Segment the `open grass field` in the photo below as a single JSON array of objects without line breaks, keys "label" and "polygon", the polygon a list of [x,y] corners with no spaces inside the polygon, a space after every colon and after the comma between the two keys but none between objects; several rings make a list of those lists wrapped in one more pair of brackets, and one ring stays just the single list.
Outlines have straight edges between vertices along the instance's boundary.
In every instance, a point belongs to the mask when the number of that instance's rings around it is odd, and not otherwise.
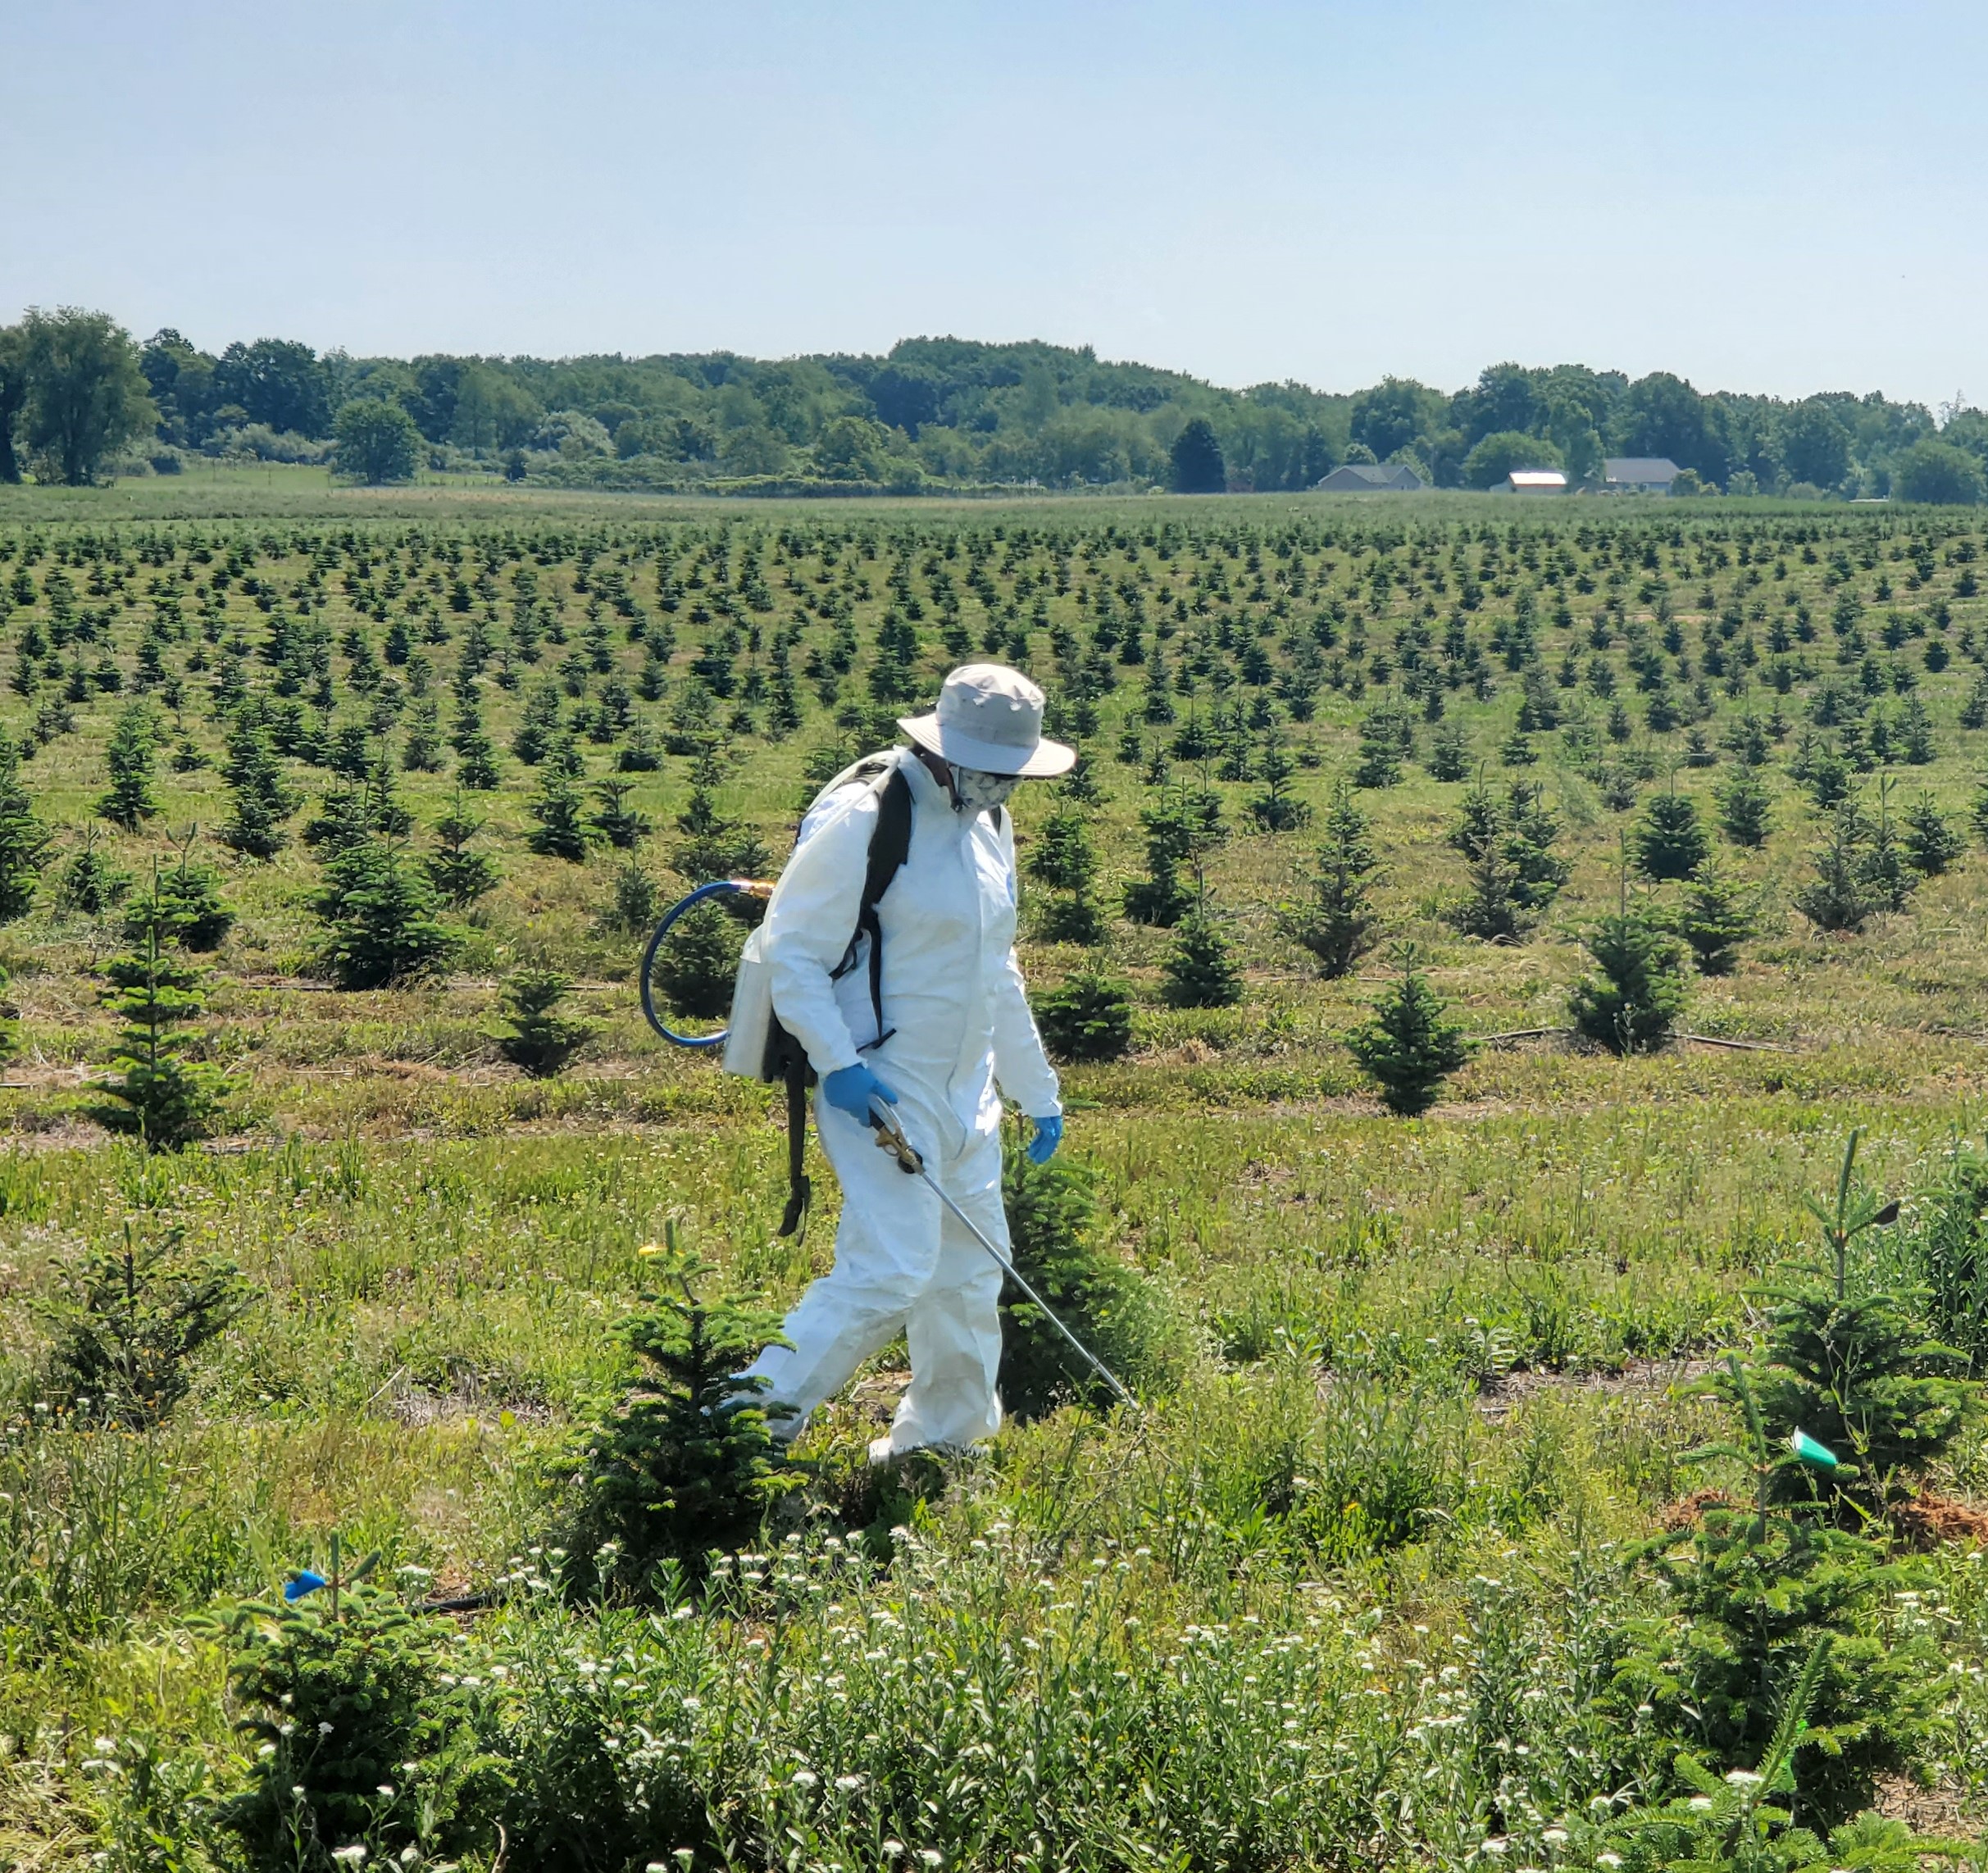
[{"label": "open grass field", "polygon": [[[1360,1868],[1808,1863],[1738,1803],[1807,1663],[1817,1737],[1795,1753],[1795,1818],[1820,1830],[1870,1805],[1937,1835],[1972,1836],[1988,1786],[1988,1592],[1977,1547],[1881,1515],[1832,1611],[1807,1623],[1804,1558],[1754,1607],[1771,1665],[1722,1716],[1704,1692],[1730,1631],[1646,1545],[1708,1488],[1753,1500],[1745,1457],[1685,1458],[1741,1421],[1691,1381],[1767,1329],[1763,1281],[1822,1241],[1804,1198],[1831,1189],[1854,1127],[1862,1177],[1905,1207],[1853,1249],[1858,1292],[1943,1276],[1952,1338],[1988,1035],[1988,534],[1971,511],[1483,498],[705,504],[439,487],[360,495],[283,470],[0,494],[0,708],[27,805],[53,836],[29,905],[0,931],[17,1029],[0,1119],[0,1868],[287,1866],[638,1867]],[[667,1225],[738,1293],[780,1308],[829,1261],[833,1187],[801,1239],[778,1239],[785,1148],[775,1096],[656,1040],[635,1005],[643,910],[716,871],[777,864],[811,787],[928,700],[949,665],[985,655],[1032,671],[1089,784],[1017,795],[1027,973],[1039,990],[1102,962],[1132,990],[1130,1052],[1070,1067],[1066,1231],[1117,1284],[1090,1312],[1146,1402],[1137,1418],[1047,1396],[978,1457],[867,1475],[862,1451],[902,1384],[900,1348],[806,1434],[803,1472],[730,1560],[631,1594],[587,1591],[566,1543],[578,1444],[635,1379],[623,1333]],[[186,1052],[232,1077],[211,1136],[153,1157],[98,1122],[118,1024],[101,993],[127,916],[191,832],[233,922],[213,948]],[[1748,913],[1731,969],[1691,976],[1671,1044],[1622,1057],[1567,1033],[1593,926],[1625,903],[1672,916],[1690,887],[1638,872],[1640,829],[1680,796]],[[84,1270],[127,1243],[239,1280],[239,1317],[184,1365],[184,1395],[139,1423],[60,1378]],[[418,892],[453,808],[495,878],[434,916],[446,939],[421,973],[353,989],[330,953],[339,852],[365,845]],[[1477,1047],[1422,1118],[1387,1114],[1344,1043],[1398,972],[1401,941]],[[1291,935],[1342,781],[1376,848],[1372,941],[1333,980]],[[1465,934],[1481,879],[1453,836],[1471,802],[1519,787],[1555,880],[1497,941]],[[1179,1005],[1178,930],[1122,915],[1169,806],[1199,826],[1176,877],[1242,971],[1227,1005]],[[561,1072],[533,1078],[503,1057],[503,983],[521,968],[563,971],[589,1038]],[[380,1553],[344,1645],[321,1594],[259,1653],[227,1612],[334,1558]],[[1799,908],[1831,837],[1852,839],[1867,883],[1861,930],[1827,931]],[[1914,1480],[1962,1535],[1988,1474],[1976,1421]],[[1918,1701],[1876,1741],[1821,1715],[1845,1684],[1879,1712],[1887,1658]],[[1095,875],[1053,885],[1032,863],[1054,817],[1089,841]],[[281,794],[268,856],[241,849],[245,771]],[[1814,1864],[1914,1864],[1868,1821]],[[1044,940],[1073,899],[1101,920],[1098,944]],[[396,1626],[389,1601],[484,1600]],[[79,902],[81,852],[128,881]],[[1749,829],[1729,802],[1744,774],[1766,801]]]}]

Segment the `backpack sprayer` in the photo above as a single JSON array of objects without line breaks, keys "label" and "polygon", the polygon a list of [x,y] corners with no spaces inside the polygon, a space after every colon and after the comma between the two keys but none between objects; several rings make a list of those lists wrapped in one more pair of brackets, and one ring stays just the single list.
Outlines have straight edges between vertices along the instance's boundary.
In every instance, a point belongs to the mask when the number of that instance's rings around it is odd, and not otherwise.
[{"label": "backpack sprayer", "polygon": [[734,878],[703,884],[674,905],[662,916],[645,949],[637,978],[640,1002],[646,1021],[658,1035],[672,1044],[693,1051],[721,1050],[721,1071],[785,1086],[789,1148],[789,1196],[777,1234],[787,1237],[800,1228],[812,1199],[812,1185],[805,1171],[806,1093],[813,1076],[803,1049],[780,1024],[772,1010],[770,982],[759,948],[759,930],[753,930],[742,952],[726,1025],[712,1035],[681,1034],[669,1026],[657,1011],[653,978],[657,957],[671,928],[695,905],[730,893],[770,901],[776,887],[767,881]]},{"label": "backpack sprayer", "polygon": [[[770,976],[762,942],[763,926],[749,935],[741,955],[727,1025],[715,1034],[695,1037],[672,1030],[656,1009],[653,973],[663,943],[676,921],[698,903],[729,893],[770,901],[776,886],[756,880],[730,879],[701,884],[665,912],[646,947],[638,975],[643,1014],[655,1033],[673,1045],[700,1052],[721,1048],[721,1071],[785,1085],[790,1192],[779,1233],[789,1236],[799,1227],[811,1198],[811,1186],[803,1170],[807,1087],[813,1077],[803,1050],[780,1024],[772,1006]],[[910,793],[895,768],[865,761],[846,771],[825,788],[803,825],[799,840],[804,843],[817,821],[817,811],[839,787],[858,782],[875,787],[880,799],[879,822],[872,840],[858,922],[838,977],[866,960],[880,1038],[887,1039],[881,1013],[881,934],[875,907],[908,854],[910,828]],[[1126,1388],[1071,1330],[934,1177],[888,1107],[875,1104],[869,1117],[879,1148],[889,1152],[906,1174],[920,1177],[983,1249],[1124,1404],[1136,1414],[1140,1407]]]}]

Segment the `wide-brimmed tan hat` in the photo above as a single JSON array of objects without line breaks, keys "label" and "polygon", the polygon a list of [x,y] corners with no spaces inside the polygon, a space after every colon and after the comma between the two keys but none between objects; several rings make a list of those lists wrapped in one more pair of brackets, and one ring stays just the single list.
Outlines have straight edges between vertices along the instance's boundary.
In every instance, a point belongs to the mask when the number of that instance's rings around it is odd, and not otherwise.
[{"label": "wide-brimmed tan hat", "polygon": [[976,663],[955,669],[945,679],[935,710],[921,716],[900,719],[899,726],[919,744],[959,766],[1022,777],[1046,777],[1067,772],[1076,761],[1075,750],[1041,736],[1044,693],[1033,681],[1012,668]]}]

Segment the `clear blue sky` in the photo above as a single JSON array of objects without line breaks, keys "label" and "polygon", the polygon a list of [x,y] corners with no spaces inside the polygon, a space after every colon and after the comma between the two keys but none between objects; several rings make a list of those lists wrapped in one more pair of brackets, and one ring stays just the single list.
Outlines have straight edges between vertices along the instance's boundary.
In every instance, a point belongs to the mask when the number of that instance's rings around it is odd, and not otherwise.
[{"label": "clear blue sky", "polygon": [[1041,337],[1179,368],[1231,386],[1281,377],[1349,389],[1393,371],[1453,388],[1501,358],[1681,372],[1704,389],[1854,390],[1988,402],[1987,7],[1959,0],[1885,4],[1328,3],[911,5],[388,0],[0,1],[0,319],[30,303],[102,307],[142,335],[171,323],[203,345],[275,334],[362,352],[882,350],[904,334]]}]

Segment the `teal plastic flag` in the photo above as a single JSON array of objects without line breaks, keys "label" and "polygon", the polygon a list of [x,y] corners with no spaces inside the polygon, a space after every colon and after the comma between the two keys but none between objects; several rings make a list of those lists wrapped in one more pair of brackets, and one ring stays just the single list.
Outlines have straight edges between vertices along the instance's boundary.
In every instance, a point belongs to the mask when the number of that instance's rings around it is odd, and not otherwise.
[{"label": "teal plastic flag", "polygon": [[1800,1462],[1818,1470],[1834,1471],[1840,1467],[1840,1460],[1828,1448],[1800,1430],[1792,1430],[1788,1441],[1790,1448]]}]

